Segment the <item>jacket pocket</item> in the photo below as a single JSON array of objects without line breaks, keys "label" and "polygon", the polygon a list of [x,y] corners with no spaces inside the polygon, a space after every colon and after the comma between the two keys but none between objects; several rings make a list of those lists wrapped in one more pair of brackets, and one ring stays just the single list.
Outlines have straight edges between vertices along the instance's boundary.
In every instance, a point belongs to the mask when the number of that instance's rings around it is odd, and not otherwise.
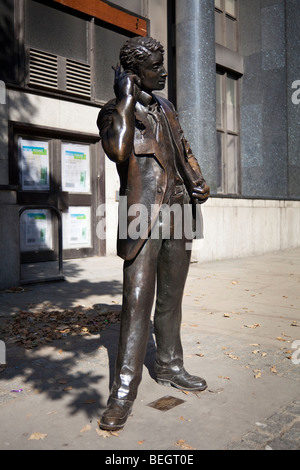
[{"label": "jacket pocket", "polygon": [[134,151],[135,155],[142,155],[142,154],[146,155],[151,154],[155,154],[155,145],[152,138],[148,138],[139,132],[137,131],[135,132],[134,145]]}]

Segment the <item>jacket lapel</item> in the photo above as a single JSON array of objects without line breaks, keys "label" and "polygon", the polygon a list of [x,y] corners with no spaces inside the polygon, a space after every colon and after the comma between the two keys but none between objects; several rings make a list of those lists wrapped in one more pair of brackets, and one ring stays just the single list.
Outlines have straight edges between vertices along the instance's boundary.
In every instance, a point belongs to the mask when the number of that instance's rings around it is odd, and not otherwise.
[{"label": "jacket lapel", "polygon": [[142,154],[154,154],[157,159],[163,168],[165,169],[165,167],[161,153],[161,149],[159,143],[158,143],[151,127],[151,125],[147,117],[147,113],[144,107],[137,102],[135,113],[136,123],[136,127],[140,129],[138,133],[138,138],[135,138],[134,146],[135,148],[135,152],[137,155]]},{"label": "jacket lapel", "polygon": [[[182,133],[179,133],[180,128],[177,121],[175,111],[174,111],[166,104],[164,99],[158,96],[154,95],[153,95],[155,99],[158,103],[160,107],[166,118],[167,124],[175,146],[178,153],[181,154],[181,148]],[[178,134],[174,131],[178,129]]]}]

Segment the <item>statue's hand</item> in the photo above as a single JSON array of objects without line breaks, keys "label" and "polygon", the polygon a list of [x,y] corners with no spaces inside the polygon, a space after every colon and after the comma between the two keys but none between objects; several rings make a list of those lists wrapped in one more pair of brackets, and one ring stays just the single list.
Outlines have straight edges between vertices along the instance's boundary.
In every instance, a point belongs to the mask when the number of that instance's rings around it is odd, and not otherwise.
[{"label": "statue's hand", "polygon": [[125,97],[132,96],[136,99],[140,91],[141,80],[138,76],[130,71],[122,71],[121,64],[116,64],[118,65],[114,68],[115,72],[114,91],[117,98],[119,100]]},{"label": "statue's hand", "polygon": [[197,200],[200,204],[205,203],[209,197],[210,193],[210,188],[206,183],[204,180],[202,183],[197,186],[193,188],[192,195],[193,198]]}]

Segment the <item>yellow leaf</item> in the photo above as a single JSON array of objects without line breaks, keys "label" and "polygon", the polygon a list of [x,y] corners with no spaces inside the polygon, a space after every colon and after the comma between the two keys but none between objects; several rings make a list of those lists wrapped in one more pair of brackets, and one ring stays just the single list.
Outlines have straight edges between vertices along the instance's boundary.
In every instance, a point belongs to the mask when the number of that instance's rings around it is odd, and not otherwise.
[{"label": "yellow leaf", "polygon": [[91,426],[87,424],[87,425],[84,426],[80,431],[80,433],[84,433],[90,430],[91,428]]},{"label": "yellow leaf", "polygon": [[96,428],[96,431],[99,436],[105,439],[106,438],[107,438],[111,437],[111,433],[108,431],[103,430]]},{"label": "yellow leaf", "polygon": [[235,356],[232,354],[228,354],[229,357],[234,360],[240,360],[240,358],[236,356]]},{"label": "yellow leaf", "polygon": [[32,434],[31,435],[28,440],[44,440],[47,436],[47,434],[43,434],[39,432],[36,432]]},{"label": "yellow leaf", "polygon": [[193,447],[186,443],[187,442],[183,439],[179,439],[175,444],[175,445],[180,447],[185,450],[196,450]]}]

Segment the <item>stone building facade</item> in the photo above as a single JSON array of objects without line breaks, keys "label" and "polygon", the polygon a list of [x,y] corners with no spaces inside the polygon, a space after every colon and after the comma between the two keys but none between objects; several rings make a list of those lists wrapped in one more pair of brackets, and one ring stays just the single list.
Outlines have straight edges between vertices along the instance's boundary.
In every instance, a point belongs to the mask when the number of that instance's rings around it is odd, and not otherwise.
[{"label": "stone building facade", "polygon": [[22,281],[21,267],[34,263],[83,257],[115,254],[118,204],[118,178],[115,167],[104,155],[99,138],[96,120],[102,105],[113,96],[113,66],[118,60],[118,51],[125,40],[134,35],[151,35],[165,44],[169,86],[164,93],[176,104],[182,126],[212,191],[212,197],[202,208],[204,223],[204,238],[194,243],[193,260],[204,261],[245,256],[299,246],[300,234],[300,67],[298,57],[300,46],[300,5],[298,0],[115,0],[111,2],[70,0],[0,0],[1,56],[0,83],[0,250],[1,261],[0,289],[17,285]]}]

